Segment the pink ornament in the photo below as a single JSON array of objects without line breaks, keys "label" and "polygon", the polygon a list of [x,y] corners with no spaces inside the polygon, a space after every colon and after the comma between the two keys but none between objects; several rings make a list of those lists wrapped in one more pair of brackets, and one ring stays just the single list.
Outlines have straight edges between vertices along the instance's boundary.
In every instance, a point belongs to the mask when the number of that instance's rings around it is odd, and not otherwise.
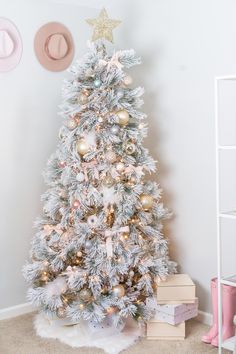
[{"label": "pink ornament", "polygon": [[80,202],[77,200],[76,199],[73,203],[73,207],[74,209],[78,209],[80,205]]},{"label": "pink ornament", "polygon": [[63,168],[66,166],[66,162],[64,161],[60,161],[59,164],[60,167]]}]

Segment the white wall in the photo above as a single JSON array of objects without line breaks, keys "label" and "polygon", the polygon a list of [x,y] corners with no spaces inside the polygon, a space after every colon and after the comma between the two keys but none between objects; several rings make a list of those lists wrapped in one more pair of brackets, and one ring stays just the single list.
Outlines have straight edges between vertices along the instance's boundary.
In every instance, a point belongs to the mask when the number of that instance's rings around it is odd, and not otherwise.
[{"label": "white wall", "polygon": [[236,4],[234,0],[152,0],[86,1],[74,0],[77,6],[71,5],[69,0],[63,5],[49,0],[41,1],[23,0],[19,1],[0,0],[0,15],[11,18],[17,25],[23,37],[24,51],[21,63],[15,70],[7,74],[0,74],[0,105],[1,127],[0,133],[1,169],[1,191],[0,211],[1,215],[0,286],[0,308],[11,306],[24,302],[26,287],[21,275],[21,267],[28,254],[29,244],[33,234],[32,223],[41,210],[40,196],[45,187],[41,177],[41,172],[51,152],[55,149],[60,121],[56,114],[60,98],[61,81],[68,74],[64,73],[50,73],[40,66],[33,53],[33,38],[38,27],[48,21],[54,20],[63,22],[73,33],[78,55],[85,53],[85,44],[91,32],[83,19],[95,16],[98,12],[95,7],[106,6],[111,16],[123,20],[123,24],[114,31],[117,48],[134,48],[143,58],[143,65],[131,71],[136,83],[143,85],[146,89],[144,110],[149,114],[150,133],[146,143],[152,154],[160,163],[159,179],[164,189],[164,197],[168,206],[174,211],[175,215],[167,230],[171,241],[171,253],[181,266],[180,270],[189,273],[197,283],[201,310],[210,311],[209,286],[210,278],[216,274],[214,137],[214,114],[213,79],[215,75],[236,73],[236,24],[235,20]]}]

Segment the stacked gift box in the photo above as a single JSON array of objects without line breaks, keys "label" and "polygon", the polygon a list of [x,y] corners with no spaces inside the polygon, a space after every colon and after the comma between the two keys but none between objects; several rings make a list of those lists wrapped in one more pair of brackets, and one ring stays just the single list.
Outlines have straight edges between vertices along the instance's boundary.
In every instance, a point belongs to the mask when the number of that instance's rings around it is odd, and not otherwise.
[{"label": "stacked gift box", "polygon": [[198,300],[196,297],[196,289],[195,285],[191,279],[187,274],[176,274],[168,277],[167,281],[160,282],[157,286],[157,292],[156,296],[147,300],[147,305],[155,311],[155,315],[147,324],[147,338],[151,340],[161,339],[170,340],[181,340],[185,338],[185,321],[197,316],[198,312]]}]

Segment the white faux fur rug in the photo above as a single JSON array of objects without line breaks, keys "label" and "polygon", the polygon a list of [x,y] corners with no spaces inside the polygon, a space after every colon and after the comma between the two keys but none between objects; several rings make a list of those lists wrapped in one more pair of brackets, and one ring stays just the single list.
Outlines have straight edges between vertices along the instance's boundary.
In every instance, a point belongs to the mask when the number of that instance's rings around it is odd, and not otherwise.
[{"label": "white faux fur rug", "polygon": [[110,330],[104,329],[104,331],[99,330],[97,333],[92,331],[84,321],[79,324],[73,325],[66,325],[61,322],[49,320],[41,314],[36,315],[34,323],[37,335],[38,335],[44,338],[51,338],[58,339],[62,342],[74,347],[95,347],[103,349],[108,354],[118,354],[123,350],[131,346],[139,337],[143,335],[143,331],[134,320],[128,319],[122,332],[115,332]]}]

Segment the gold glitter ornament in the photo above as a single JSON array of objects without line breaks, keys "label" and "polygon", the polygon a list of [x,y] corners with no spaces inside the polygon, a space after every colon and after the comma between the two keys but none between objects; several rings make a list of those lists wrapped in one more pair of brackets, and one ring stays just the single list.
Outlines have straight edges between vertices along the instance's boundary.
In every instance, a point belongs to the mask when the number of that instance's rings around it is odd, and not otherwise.
[{"label": "gold glitter ornament", "polygon": [[84,155],[89,151],[89,145],[86,141],[85,139],[79,139],[77,142],[76,146],[77,148],[77,152],[81,155],[83,156]]},{"label": "gold glitter ornament", "polygon": [[112,288],[112,292],[114,296],[120,298],[124,296],[125,294],[125,289],[123,285],[121,284],[119,284],[117,285]]},{"label": "gold glitter ornament", "polygon": [[117,111],[116,114],[118,116],[119,122],[118,121],[119,125],[124,126],[128,124],[129,120],[129,113],[125,110],[119,110],[121,111]]},{"label": "gold glitter ornament", "polygon": [[153,197],[150,195],[146,194],[142,194],[140,197],[140,201],[142,205],[142,208],[146,211],[152,208],[154,201],[153,202]]},{"label": "gold glitter ornament", "polygon": [[114,183],[114,179],[110,176],[106,176],[103,180],[103,185],[105,185],[107,187],[111,187]]},{"label": "gold glitter ornament", "polygon": [[100,13],[97,19],[87,19],[86,22],[90,25],[94,27],[94,29],[92,37],[92,41],[96,41],[98,39],[103,38],[113,43],[113,34],[112,32],[114,28],[118,26],[121,22],[122,21],[110,19],[105,9],[103,8]]}]

